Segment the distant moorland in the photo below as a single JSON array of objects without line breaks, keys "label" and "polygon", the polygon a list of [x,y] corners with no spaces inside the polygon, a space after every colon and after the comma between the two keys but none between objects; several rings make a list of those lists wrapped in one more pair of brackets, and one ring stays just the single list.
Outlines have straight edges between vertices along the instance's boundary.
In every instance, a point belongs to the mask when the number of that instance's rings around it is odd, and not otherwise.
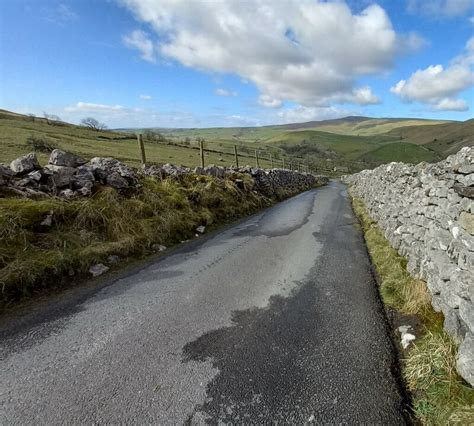
[{"label": "distant moorland", "polygon": [[350,171],[373,167],[382,163],[394,161],[414,162],[425,161],[437,161],[457,151],[463,146],[474,145],[474,119],[463,122],[413,119],[380,119],[364,117],[350,117],[324,121],[260,127],[175,129],[164,128],[144,129],[121,129],[98,131],[67,123],[0,110],[0,162],[7,162],[35,148],[41,161],[46,161],[48,150],[57,147],[86,157],[101,156],[112,156],[136,167],[140,162],[134,133],[143,132],[144,136],[148,162],[173,163],[189,166],[199,165],[198,140],[204,138],[206,151],[206,163],[227,165],[234,164],[234,144],[242,157],[239,164],[254,165],[255,150],[259,150],[260,164],[264,167],[270,167],[269,154],[276,160],[275,165],[280,165],[283,157],[287,160],[304,161],[323,171],[328,171],[337,168]]}]

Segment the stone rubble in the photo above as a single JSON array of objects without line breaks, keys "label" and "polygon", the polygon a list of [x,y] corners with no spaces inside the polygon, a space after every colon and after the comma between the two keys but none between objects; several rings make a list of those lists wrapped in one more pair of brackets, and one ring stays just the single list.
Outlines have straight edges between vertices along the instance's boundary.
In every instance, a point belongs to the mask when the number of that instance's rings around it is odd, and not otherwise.
[{"label": "stone rubble", "polygon": [[16,194],[27,196],[46,196],[51,195],[69,199],[79,196],[90,196],[97,185],[107,185],[120,190],[138,186],[139,173],[114,158],[95,157],[88,162],[77,155],[54,149],[51,154],[47,165],[42,168],[33,152],[12,161],[9,167],[0,163],[0,187],[6,187]]},{"label": "stone rubble", "polygon": [[203,234],[205,232],[206,228],[205,226],[201,225],[202,226],[198,226],[196,229],[196,233],[197,232],[201,234]]},{"label": "stone rubble", "polygon": [[89,268],[89,272],[93,277],[97,277],[107,272],[110,268],[101,263],[94,265]]},{"label": "stone rubble", "polygon": [[399,326],[398,329],[401,339],[400,343],[403,348],[403,349],[407,349],[411,342],[415,340],[416,338],[417,337],[413,334],[408,332],[412,329],[412,327],[408,325],[403,325],[405,326]]},{"label": "stone rubble", "polygon": [[14,160],[10,163],[10,168],[14,175],[18,175],[28,173],[40,168],[40,165],[34,153],[30,153],[20,157]]},{"label": "stone rubble", "polygon": [[156,252],[161,252],[166,250],[167,248],[166,246],[159,244],[153,244],[151,247],[152,250]]},{"label": "stone rubble", "polygon": [[407,268],[413,276],[425,280],[432,297],[432,304],[435,310],[444,314],[444,329],[460,343],[457,367],[459,372],[469,384],[474,385],[474,167],[474,147],[466,147],[445,160],[435,164],[421,163],[416,165],[392,163],[342,178],[350,185],[353,195],[364,201],[370,215],[378,224],[393,247],[408,260]]},{"label": "stone rubble", "polygon": [[96,157],[87,162],[79,156],[55,148],[51,154],[47,165],[41,167],[34,152],[13,160],[9,166],[0,163],[0,188],[8,188],[12,193],[28,197],[57,196],[68,199],[79,197],[90,196],[98,185],[105,185],[120,190],[139,187],[139,176],[150,176],[162,179],[169,178],[178,178],[183,175],[194,174],[211,176],[217,178],[231,177],[238,188],[244,189],[245,185],[243,180],[239,178],[239,174],[249,174],[254,180],[254,190],[266,196],[274,196],[280,189],[296,192],[308,189],[318,184],[322,185],[328,182],[328,178],[305,173],[281,169],[273,169],[267,170],[248,167],[239,168],[210,165],[204,168],[198,167],[193,169],[169,164],[148,166],[138,171],[113,158],[107,157]]},{"label": "stone rubble", "polygon": [[316,185],[321,185],[325,184],[329,181],[327,177],[277,168],[271,169],[264,169],[247,167],[227,167],[212,165],[191,169],[186,167],[176,166],[170,164],[166,164],[162,166],[153,165],[145,168],[143,171],[144,175],[155,176],[162,178],[171,177],[177,177],[188,174],[206,175],[218,178],[234,177],[236,185],[241,188],[243,187],[243,180],[235,178],[240,174],[247,174],[251,176],[255,183],[255,190],[264,195],[271,196],[275,194],[278,189],[284,188],[293,191],[308,189]]},{"label": "stone rubble", "polygon": [[55,149],[50,153],[49,164],[58,166],[75,167],[81,166],[86,163],[86,160],[74,154],[63,151],[59,149]]}]

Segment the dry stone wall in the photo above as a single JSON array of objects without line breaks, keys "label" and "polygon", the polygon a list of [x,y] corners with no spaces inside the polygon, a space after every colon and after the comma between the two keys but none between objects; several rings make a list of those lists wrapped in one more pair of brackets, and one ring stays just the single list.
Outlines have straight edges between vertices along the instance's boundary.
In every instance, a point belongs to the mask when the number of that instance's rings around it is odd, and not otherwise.
[{"label": "dry stone wall", "polygon": [[0,189],[4,188],[9,193],[30,197],[58,196],[62,198],[69,198],[89,196],[100,186],[109,186],[121,191],[126,191],[140,185],[140,178],[144,176],[153,176],[157,178],[177,178],[185,174],[195,174],[206,175],[218,178],[231,178],[237,183],[242,182],[239,178],[239,174],[248,174],[253,178],[255,191],[262,195],[270,197],[278,196],[283,190],[290,194],[309,189],[315,186],[327,183],[327,177],[283,169],[235,168],[227,168],[213,165],[203,168],[199,167],[192,169],[185,167],[168,164],[160,165],[153,165],[139,170],[131,168],[118,160],[108,157],[94,157],[89,162],[76,155],[56,149],[51,153],[47,166],[42,167],[37,160],[35,153],[30,153],[14,160],[8,165],[0,164]]},{"label": "dry stone wall", "polygon": [[474,385],[474,202],[474,148],[467,146],[445,160],[435,164],[422,163],[415,165],[392,163],[343,178],[351,187],[353,194],[363,200],[371,216],[378,224],[393,247],[408,259],[408,269],[411,274],[426,281],[432,296],[432,304],[435,310],[443,312],[445,318],[444,327],[460,344],[457,367],[460,373],[470,384]]}]

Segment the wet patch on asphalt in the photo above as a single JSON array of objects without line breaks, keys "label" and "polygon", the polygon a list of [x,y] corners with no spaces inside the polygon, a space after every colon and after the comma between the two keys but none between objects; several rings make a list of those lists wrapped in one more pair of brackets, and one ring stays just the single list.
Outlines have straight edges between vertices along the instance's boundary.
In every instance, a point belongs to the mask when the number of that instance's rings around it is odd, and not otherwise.
[{"label": "wet patch on asphalt", "polygon": [[[292,205],[291,210],[288,208],[287,214],[285,214],[285,202],[281,203],[278,210],[269,210],[262,214],[252,226],[248,226],[234,233],[233,236],[247,236],[252,237],[265,236],[269,238],[286,236],[299,229],[308,223],[310,217],[314,212],[314,201],[317,195],[317,190],[311,190],[291,199]],[[294,205],[297,200],[300,208],[295,210]]]},{"label": "wet patch on asphalt", "polygon": [[347,201],[341,198],[333,207],[335,212],[332,225],[320,232],[313,233],[314,237],[323,244],[323,253],[306,278],[295,287],[288,297],[272,296],[267,307],[232,312],[233,325],[206,333],[183,348],[183,361],[210,361],[219,372],[207,386],[207,400],[196,407],[188,422],[204,418],[209,423],[254,423],[271,422],[300,423],[313,421],[320,423],[354,423],[405,424],[406,420],[403,392],[394,371],[397,361],[386,327],[386,322],[360,232],[349,223]]}]

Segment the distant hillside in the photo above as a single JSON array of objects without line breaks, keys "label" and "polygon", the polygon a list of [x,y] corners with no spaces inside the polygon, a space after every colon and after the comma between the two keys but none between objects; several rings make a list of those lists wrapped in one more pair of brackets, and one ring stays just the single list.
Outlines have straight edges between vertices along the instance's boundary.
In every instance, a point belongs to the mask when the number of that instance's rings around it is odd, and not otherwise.
[{"label": "distant hillside", "polygon": [[333,133],[358,136],[368,136],[386,133],[394,129],[415,126],[423,126],[436,125],[449,122],[434,120],[428,120],[405,118],[384,118],[352,117],[346,117],[346,118],[316,122],[304,123],[301,125],[291,125],[294,130],[302,129],[306,130],[311,129]]},{"label": "distant hillside", "polygon": [[403,141],[419,145],[423,145],[427,148],[435,151],[443,157],[454,153],[464,146],[474,146],[474,118],[463,122],[451,122],[440,124],[433,126],[420,126],[402,127],[392,130],[387,134],[399,137]]},{"label": "distant hillside", "polygon": [[[250,165],[255,163],[255,150],[259,151],[260,161],[265,167],[270,165],[270,154],[274,159],[289,158],[305,159],[322,170],[331,170],[340,167],[354,171],[392,161],[416,162],[423,161],[437,161],[467,145],[473,145],[474,119],[463,122],[400,118],[345,117],[339,119],[259,127],[174,129],[153,128],[155,133],[161,133],[160,141],[146,140],[148,160],[156,162],[170,162],[191,166],[199,164],[196,138],[204,138],[207,150],[207,163],[229,165],[234,162],[234,145],[245,158],[241,160]],[[147,129],[126,129],[98,132],[60,121],[49,122],[45,119],[0,110],[0,162],[6,162],[31,150],[31,136],[41,139],[52,145],[87,157],[96,156],[113,156],[129,164],[138,165],[139,159],[134,133]],[[40,159],[48,156],[40,152]]]}]

